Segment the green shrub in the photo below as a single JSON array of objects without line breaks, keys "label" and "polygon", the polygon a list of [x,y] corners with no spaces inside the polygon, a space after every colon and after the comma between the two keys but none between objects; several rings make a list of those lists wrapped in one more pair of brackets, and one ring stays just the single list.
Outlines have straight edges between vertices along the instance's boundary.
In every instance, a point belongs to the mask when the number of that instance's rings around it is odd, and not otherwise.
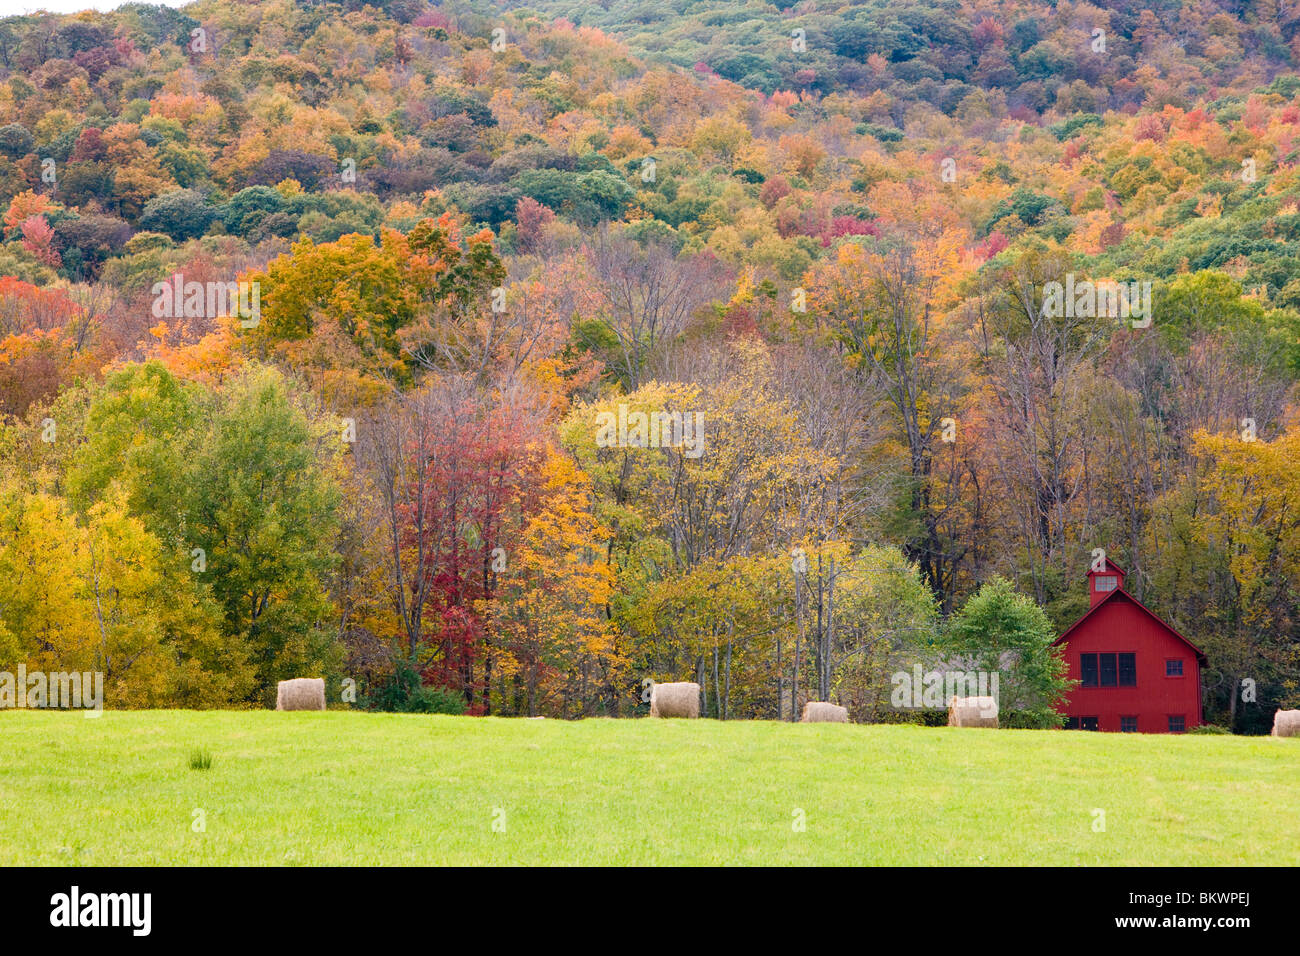
[{"label": "green shrub", "polygon": [[170,237],[162,233],[142,231],[137,233],[126,243],[123,251],[128,255],[132,255],[158,249],[169,249],[174,248],[174,242]]},{"label": "green shrub", "polygon": [[406,713],[431,713],[460,715],[465,712],[466,705],[463,695],[447,688],[423,686],[417,672],[406,663],[402,661],[392,677],[377,685],[360,703],[363,708],[375,711]]},{"label": "green shrub", "polygon": [[448,688],[422,686],[408,697],[406,712],[413,713],[427,713],[457,715],[463,715],[467,706],[462,694]]},{"label": "green shrub", "polygon": [[882,144],[901,142],[904,133],[900,130],[869,123],[860,123],[855,128],[855,132],[859,135],[870,135]]}]

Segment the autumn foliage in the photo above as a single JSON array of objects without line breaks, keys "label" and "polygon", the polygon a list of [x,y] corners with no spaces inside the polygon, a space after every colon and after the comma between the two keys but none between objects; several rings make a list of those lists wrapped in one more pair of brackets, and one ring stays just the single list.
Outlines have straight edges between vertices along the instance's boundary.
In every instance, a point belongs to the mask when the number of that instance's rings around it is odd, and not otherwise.
[{"label": "autumn foliage", "polygon": [[[1097,547],[1124,561],[1134,593],[1207,651],[1206,715],[1243,731],[1264,726],[1236,695],[1241,679],[1257,680],[1262,703],[1295,705],[1300,688],[1300,559],[1293,518],[1300,342],[1299,15],[1278,4],[1114,5],[834,1],[779,10],[708,0],[678,10],[653,2],[631,23],[625,5],[542,0],[519,12],[401,0],[325,15],[312,4],[237,3],[0,18],[0,581],[0,664],[104,670],[111,706],[260,706],[282,676],[325,675],[332,704],[562,717],[643,713],[649,680],[689,680],[703,685],[708,717],[793,718],[808,699],[841,699],[865,719],[911,719],[888,707],[889,674],[954,652],[954,622],[991,581],[1010,606],[1031,598],[1058,631],[1084,609],[1082,574]],[[1048,288],[1145,283],[1152,320],[1044,307]],[[198,290],[256,289],[256,307],[168,308],[171,283]],[[1038,700],[1024,707],[1042,725],[1053,711]],[[982,651],[968,627],[959,652]]]}]

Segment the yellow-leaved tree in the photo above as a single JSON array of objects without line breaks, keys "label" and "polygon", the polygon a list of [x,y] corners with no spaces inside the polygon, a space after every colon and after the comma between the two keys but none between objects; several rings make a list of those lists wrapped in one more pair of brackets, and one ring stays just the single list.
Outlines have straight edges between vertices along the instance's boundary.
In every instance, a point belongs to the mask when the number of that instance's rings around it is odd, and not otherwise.
[{"label": "yellow-leaved tree", "polygon": [[80,522],[63,499],[46,493],[11,492],[0,491],[0,575],[10,584],[0,604],[0,668],[13,672],[22,663],[29,672],[102,672],[106,708],[149,707],[200,707],[225,705],[247,691],[248,679],[239,646],[221,636],[219,611],[204,591],[182,577],[182,566],[125,506],[125,496],[118,492],[94,504]]},{"label": "yellow-leaved tree", "polygon": [[497,596],[487,609],[496,632],[495,650],[507,712],[537,717],[539,710],[565,718],[585,713],[596,699],[608,698],[615,708],[627,664],[618,646],[618,634],[606,612],[616,584],[614,569],[604,558],[610,531],[598,522],[591,509],[592,482],[566,453],[551,448],[540,466],[538,507],[524,519],[499,575]]}]

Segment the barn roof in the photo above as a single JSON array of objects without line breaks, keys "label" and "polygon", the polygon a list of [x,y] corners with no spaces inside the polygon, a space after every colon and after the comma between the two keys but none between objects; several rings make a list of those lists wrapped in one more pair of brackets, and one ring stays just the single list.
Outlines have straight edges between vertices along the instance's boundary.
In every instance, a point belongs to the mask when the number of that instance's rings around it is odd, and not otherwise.
[{"label": "barn roof", "polygon": [[1110,603],[1122,598],[1130,602],[1146,614],[1170,634],[1188,646],[1196,655],[1198,660],[1203,666],[1206,662],[1206,657],[1202,651],[1183,636],[1180,632],[1149,609],[1133,595],[1122,589],[1117,589],[1094,605],[1086,612],[1058,638],[1053,642],[1053,646],[1060,645],[1068,641],[1072,634],[1096,612]]}]

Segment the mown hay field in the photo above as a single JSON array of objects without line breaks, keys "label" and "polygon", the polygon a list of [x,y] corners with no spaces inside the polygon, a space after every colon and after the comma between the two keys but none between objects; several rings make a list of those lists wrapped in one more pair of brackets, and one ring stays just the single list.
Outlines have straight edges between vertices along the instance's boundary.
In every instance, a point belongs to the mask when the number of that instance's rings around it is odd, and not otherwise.
[{"label": "mown hay field", "polygon": [[[331,712],[317,713],[139,711],[102,714],[13,711],[0,714],[0,857],[11,865],[826,864],[1295,865],[1300,858],[1300,740],[734,721],[613,720],[559,721]],[[190,769],[197,750],[212,754],[210,769]]]}]

